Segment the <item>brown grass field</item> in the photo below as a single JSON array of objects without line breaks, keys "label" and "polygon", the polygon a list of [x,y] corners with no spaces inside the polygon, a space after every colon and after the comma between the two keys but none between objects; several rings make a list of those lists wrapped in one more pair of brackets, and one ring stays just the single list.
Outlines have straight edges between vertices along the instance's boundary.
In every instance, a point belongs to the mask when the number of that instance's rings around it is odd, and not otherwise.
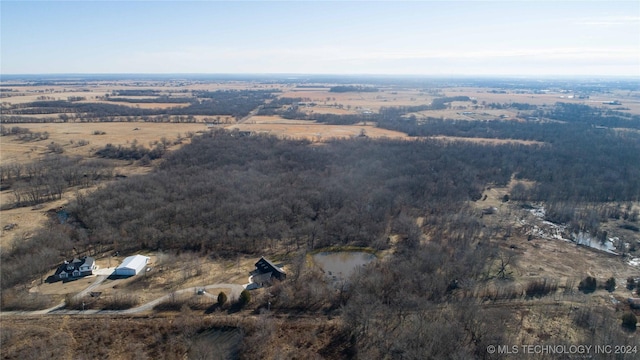
[{"label": "brown grass field", "polygon": [[[163,137],[174,142],[180,135],[187,143],[186,134],[210,130],[202,123],[161,123],[115,122],[111,123],[64,123],[22,124],[18,126],[27,128],[34,132],[49,132],[48,140],[25,142],[17,140],[13,137],[0,137],[0,159],[2,164],[17,163],[26,163],[43,157],[48,153],[47,146],[53,142],[62,145],[66,156],[74,156],[91,157],[96,150],[108,144],[127,146],[135,141],[142,145],[149,147],[152,142],[158,141]],[[364,131],[367,137],[414,140],[403,133],[378,128],[370,124],[350,125],[325,125],[303,120],[288,120],[275,116],[254,116],[244,123],[227,126],[227,128],[264,134],[269,134],[285,138],[302,138],[320,142],[328,139],[357,137]],[[15,237],[27,236],[44,224],[46,211],[62,206],[74,197],[75,189],[63,194],[63,199],[49,203],[39,210],[24,208],[5,210],[0,214],[0,227],[12,223],[18,224],[18,229],[0,232],[0,245],[9,246]],[[530,141],[486,139],[472,139],[445,137],[434,137],[439,140],[456,141],[472,141],[487,144],[498,144],[516,142],[527,144],[536,144]],[[116,171],[127,175],[146,172],[150,169],[123,162]],[[0,205],[10,203],[13,199],[10,191],[3,191],[0,195]],[[78,140],[86,140],[90,144],[83,146],[77,146]],[[198,117],[197,121],[212,121],[211,117]],[[220,117],[224,123],[232,120],[227,117]],[[103,135],[93,135],[97,131],[106,133]],[[340,110],[333,108],[327,108],[331,110]]]},{"label": "brown grass field", "polygon": [[[636,115],[640,114],[640,99],[639,94],[631,92],[614,91],[607,94],[594,95],[587,99],[579,99],[571,93],[566,93],[552,92],[544,94],[531,94],[527,93],[521,94],[510,92],[504,94],[490,93],[492,89],[474,88],[454,88],[444,90],[446,96],[466,96],[477,99],[478,103],[486,102],[487,103],[526,103],[534,105],[552,105],[558,102],[575,103],[615,110],[621,107],[630,109],[625,111]],[[623,105],[608,105],[602,103],[614,100],[620,101]]]},{"label": "brown grass field", "polygon": [[[248,282],[249,272],[254,269],[254,265],[258,258],[252,257],[244,257],[233,261],[221,259],[214,260],[202,258],[196,254],[171,255],[160,253],[142,253],[150,258],[148,265],[152,270],[147,273],[127,278],[107,279],[93,290],[101,293],[102,300],[110,297],[128,295],[133,294],[140,305],[156,299],[175,291],[191,287],[201,287],[213,284],[236,284],[241,285]],[[67,295],[73,295],[83,290],[96,280],[96,276],[92,275],[75,281],[67,282],[42,283],[38,280],[34,281],[28,288],[29,294],[47,296],[53,304],[63,301]],[[121,263],[124,257],[114,257],[98,258],[96,263],[100,269],[109,269],[114,268]],[[181,294],[181,299],[192,298],[205,300],[211,304],[215,302],[215,299],[198,297],[195,293]],[[216,296],[222,291],[229,295],[229,289],[224,287],[206,290]],[[56,271],[52,270],[42,277],[45,279]],[[99,305],[98,299],[87,299],[87,303],[92,300],[96,301],[94,307]],[[183,264],[189,264],[188,268]]]},{"label": "brown grass field", "polygon": [[401,106],[412,106],[430,103],[433,97],[422,93],[418,90],[368,92],[358,93],[349,92],[345,93],[337,93],[331,92],[327,89],[323,91],[310,91],[306,89],[296,89],[283,92],[279,97],[300,97],[309,101],[315,102],[320,106],[341,105],[346,109],[350,108],[351,110],[366,109],[377,111],[382,107]]},{"label": "brown grass field", "polygon": [[359,112],[353,109],[349,110],[344,108],[337,108],[332,106],[326,105],[320,105],[322,106],[317,106],[305,108],[298,109],[308,114],[312,113],[327,114],[343,115],[354,114],[358,114]]},{"label": "brown grass field", "polygon": [[[92,157],[95,151],[109,144],[126,146],[135,141],[144,146],[151,147],[150,143],[158,141],[163,137],[173,142],[181,135],[183,144],[188,143],[187,132],[207,131],[206,125],[199,123],[176,124],[172,123],[139,123],[63,123],[21,124],[18,126],[30,129],[34,132],[48,132],[50,137],[46,140],[27,142],[18,141],[12,136],[6,136],[0,137],[0,160],[2,164],[19,163],[23,164],[43,158],[48,152],[47,147],[51,142],[63,145],[64,155],[71,156]],[[64,205],[75,196],[76,189],[71,189],[63,194],[62,199],[52,202],[45,203],[43,207],[33,211],[31,207],[24,207],[0,211],[0,229],[9,224],[18,224],[17,228],[10,231],[0,230],[0,246],[5,247],[10,245],[15,237],[29,236],[45,223],[47,211]],[[152,168],[138,166],[133,163],[124,161],[113,161],[117,164],[116,173],[128,175],[147,173]],[[12,190],[0,191],[0,205],[6,205],[13,201]],[[81,146],[76,146],[79,140],[89,141],[89,145]],[[105,135],[93,135],[94,131],[104,131]],[[180,145],[174,145],[169,149],[175,149]]]},{"label": "brown grass field", "polygon": [[[510,110],[504,110],[482,109],[475,110],[470,108],[463,108],[461,109],[428,110],[409,114],[410,115],[414,115],[419,120],[429,118],[457,120],[484,120],[491,121],[500,118],[501,116],[505,119],[509,120],[513,120],[517,117],[517,112]],[[473,114],[464,114],[464,112],[469,112]]]},{"label": "brown grass field", "polygon": [[[398,106],[412,106],[432,103],[434,96],[417,89],[405,88],[401,89],[381,87],[379,92],[347,93],[337,93],[329,92],[330,84],[320,84],[313,88],[297,88],[290,84],[268,84],[238,81],[221,82],[167,81],[101,81],[79,86],[68,85],[34,86],[13,87],[12,96],[1,98],[0,102],[14,104],[34,101],[40,96],[46,96],[59,100],[65,100],[71,96],[85,97],[87,102],[96,101],[96,97],[110,94],[113,90],[126,89],[150,89],[160,91],[164,94],[180,95],[179,91],[204,90],[208,91],[225,90],[262,90],[271,89],[281,91],[278,97],[300,97],[306,100],[316,102],[319,106],[313,111],[324,112],[338,110],[324,106],[342,105],[345,111],[363,109],[378,111],[381,107]],[[636,92],[618,91],[592,96],[588,99],[573,98],[573,93],[550,92],[541,94],[525,93],[519,94],[509,90],[504,94],[491,93],[489,88],[457,87],[441,89],[444,96],[468,96],[477,100],[478,104],[495,102],[500,103],[518,102],[539,105],[552,105],[558,102],[579,103],[613,109],[626,108],[633,114],[640,114],[640,98]],[[164,108],[179,105],[177,104],[137,104],[142,108]],[[622,102],[620,106],[605,105],[601,102],[616,100]],[[136,106],[130,102],[121,105]]]},{"label": "brown grass field", "polygon": [[[624,285],[628,277],[638,276],[638,268],[629,265],[626,258],[609,254],[570,242],[555,239],[551,240],[536,238],[529,240],[524,233],[524,228],[520,220],[525,219],[531,220],[533,215],[529,214],[517,204],[506,203],[502,201],[504,195],[509,193],[516,181],[512,181],[507,187],[491,187],[484,190],[483,197],[488,196],[484,199],[469,204],[478,211],[488,207],[496,207],[496,214],[483,216],[482,221],[488,224],[498,224],[505,228],[513,226],[512,236],[504,239],[502,246],[505,251],[510,251],[518,255],[517,262],[512,265],[514,284],[523,288],[533,279],[555,279],[561,289],[568,283],[572,283],[575,287],[585,276],[593,276],[601,281],[614,276],[618,285],[613,293],[598,291],[591,296],[588,300],[594,303],[610,305],[612,296],[622,302],[633,295]],[[534,184],[530,182],[522,182],[530,186]],[[633,205],[640,208],[640,202]],[[574,295],[578,292],[575,288]]]},{"label": "brown grass field", "polygon": [[[503,250],[517,254],[517,261],[510,268],[515,286],[523,288],[530,281],[544,278],[557,279],[561,294],[565,284],[577,284],[585,275],[595,276],[600,281],[614,276],[619,287],[611,294],[603,290],[587,295],[575,293],[508,305],[513,307],[513,315],[521,319],[520,328],[513,329],[514,339],[525,345],[560,333],[579,339],[569,314],[577,306],[615,308],[612,298],[622,302],[631,294],[623,285],[628,276],[638,276],[638,269],[627,264],[624,259],[560,240],[528,239],[519,222],[524,216],[516,204],[502,202],[502,197],[509,192],[509,187],[489,187],[484,193],[488,198],[469,204],[479,212],[488,206],[497,207],[497,213],[480,219],[487,225],[500,224],[502,229],[512,226],[513,233],[499,242]],[[188,341],[183,334],[183,326],[191,329],[218,318],[219,314],[208,315],[190,310],[183,310],[174,314],[147,314],[139,318],[107,315],[89,318],[81,316],[7,317],[2,319],[2,341],[16,357],[28,350],[32,343],[48,357],[56,358],[47,352],[58,340],[68,352],[57,357],[70,358],[82,352],[84,346],[91,346],[101,341],[114,341],[105,347],[105,358],[128,358],[121,349],[141,350],[144,344],[154,344],[160,336],[140,327],[140,323],[148,324],[154,329],[173,325],[176,334],[166,337],[167,341],[186,348]],[[83,92],[72,86],[19,87],[24,95],[1,98],[0,102],[15,104],[34,101],[40,96],[50,96],[64,100],[70,96],[83,96],[89,101],[117,89],[156,89],[167,93],[185,90],[270,89],[281,90],[280,97],[302,97],[319,105],[300,110],[318,113],[351,114],[367,110],[378,111],[381,107],[429,104],[434,97],[418,89],[388,90],[372,93],[330,93],[327,86],[299,89],[287,85],[240,82],[209,83],[140,82],[134,87],[128,81],[89,83]],[[147,147],[164,137],[173,142],[180,136],[183,145],[188,143],[187,134],[211,130],[203,122],[212,122],[212,117],[196,116],[198,123],[147,123],[139,122],[16,124],[36,132],[49,132],[49,139],[23,143],[12,137],[0,137],[0,161],[3,165],[11,163],[27,163],[44,157],[51,142],[63,145],[64,155],[90,157],[105,144],[128,145],[135,141]],[[141,304],[180,289],[218,283],[244,284],[257,258],[245,257],[232,261],[193,254],[171,255],[148,252],[153,270],[145,276],[106,280],[93,291],[102,293],[96,303],[118,296],[132,296]],[[465,95],[477,99],[479,108],[473,110],[468,102],[454,103],[452,109],[415,113],[416,117],[486,120],[502,117],[513,120],[517,111],[482,109],[481,102],[518,102],[549,106],[559,101],[579,103],[596,106],[603,101],[618,100],[633,113],[640,114],[640,97],[621,92],[584,100],[566,98],[567,94],[495,94],[479,88],[447,88],[442,90],[446,96]],[[325,125],[303,120],[288,120],[275,116],[254,116],[239,124],[221,115],[224,128],[288,138],[304,138],[318,143],[335,138],[355,138],[364,131],[367,137],[415,140],[403,133],[377,128],[374,124],[340,125]],[[276,323],[280,334],[272,340],[293,354],[302,347],[313,349],[332,345],[324,328],[334,326],[339,319],[328,320],[320,317],[305,319],[293,317]],[[16,229],[0,232],[0,246],[5,251],[15,241],[27,238],[45,225],[48,210],[61,207],[74,198],[77,189],[70,189],[61,199],[36,208],[27,207],[0,211],[0,229],[10,223],[18,224]],[[47,284],[38,279],[18,290],[46,297],[51,305],[81,291],[96,280],[94,276],[71,282]],[[83,333],[74,339],[73,328],[103,325],[137,334],[138,343],[130,345],[119,331],[106,331],[110,335],[98,341]],[[534,141],[435,136],[431,138],[444,142],[471,141],[491,146],[516,142],[527,145],[545,145]],[[122,175],[144,174],[153,168],[122,161],[115,170]],[[123,259],[102,254],[96,261],[101,268],[115,267]],[[208,305],[213,304],[214,298],[187,294],[186,298]],[[10,190],[0,192],[0,206],[12,201]],[[246,311],[233,320],[235,324],[255,319]],[[181,104],[137,104],[141,107],[169,108]],[[291,339],[303,338],[308,333],[308,343],[291,345]],[[186,350],[181,349],[173,358],[187,358]],[[89,145],[77,146],[78,140],[87,140]],[[225,288],[210,290],[214,296]],[[78,190],[87,193],[96,187]],[[553,301],[557,307],[546,306]],[[461,114],[470,110],[474,115]],[[93,135],[100,130],[105,135]]]},{"label": "brown grass field", "polygon": [[105,103],[124,106],[134,107],[142,109],[164,109],[177,108],[189,106],[189,104],[185,103],[132,103],[128,102],[108,101],[90,101],[88,100],[84,102],[101,103]]},{"label": "brown grass field", "polygon": [[[15,162],[27,162],[44,156],[47,151],[47,146],[52,142],[60,144],[64,147],[64,154],[69,155],[92,156],[93,152],[107,144],[120,145],[127,145],[136,140],[139,144],[149,147],[150,142],[157,141],[164,137],[170,140],[175,140],[179,135],[185,137],[188,132],[206,131],[207,127],[201,123],[154,123],[132,122],[116,122],[110,123],[103,122],[99,123],[46,123],[18,124],[17,126],[29,129],[33,132],[48,132],[50,137],[46,140],[27,142],[18,141],[13,137],[0,137],[0,161],[4,164]],[[79,139],[89,141],[88,145],[79,147],[76,145]],[[93,135],[97,131],[103,131],[105,135]]]},{"label": "brown grass field", "polygon": [[434,136],[428,138],[434,139],[441,140],[445,142],[455,142],[459,141],[470,142],[486,145],[499,145],[512,144],[533,145],[543,146],[546,143],[531,140],[509,139],[480,138],[470,138],[450,136]]},{"label": "brown grass field", "polygon": [[408,139],[407,135],[403,133],[379,128],[369,125],[324,125],[311,122],[305,124],[297,123],[256,123],[254,124],[248,123],[233,125],[226,127],[231,130],[236,129],[243,131],[248,131],[261,134],[267,134],[274,135],[285,138],[304,138],[313,141],[319,142],[331,139],[350,138],[357,137],[364,130],[367,137],[374,138]]}]

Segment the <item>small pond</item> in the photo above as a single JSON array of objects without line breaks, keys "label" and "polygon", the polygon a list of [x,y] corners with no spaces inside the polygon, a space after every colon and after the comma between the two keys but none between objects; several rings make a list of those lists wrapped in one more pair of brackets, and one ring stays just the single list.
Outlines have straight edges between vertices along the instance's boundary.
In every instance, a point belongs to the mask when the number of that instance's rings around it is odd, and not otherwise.
[{"label": "small pond", "polygon": [[325,273],[327,275],[335,280],[346,280],[360,267],[369,263],[376,259],[376,256],[366,252],[350,251],[345,251],[341,252],[323,252],[313,255],[313,260]]}]

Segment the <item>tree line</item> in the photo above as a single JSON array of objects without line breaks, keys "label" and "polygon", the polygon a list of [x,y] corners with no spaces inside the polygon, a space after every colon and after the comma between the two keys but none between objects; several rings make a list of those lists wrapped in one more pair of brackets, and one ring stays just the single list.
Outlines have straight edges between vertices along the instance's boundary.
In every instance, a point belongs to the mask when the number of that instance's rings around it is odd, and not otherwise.
[{"label": "tree line", "polygon": [[[307,141],[278,139],[266,136],[240,137],[234,132],[217,131],[194,138],[192,143],[167,156],[160,167],[149,175],[129,177],[97,190],[89,196],[80,196],[67,207],[71,219],[56,232],[57,240],[48,242],[48,247],[62,259],[73,255],[72,249],[84,253],[99,253],[115,246],[124,253],[143,249],[208,252],[232,256],[239,253],[257,254],[268,248],[311,249],[338,244],[383,247],[388,246],[387,231],[399,214],[415,211],[442,215],[456,210],[461,202],[479,197],[486,182],[507,184],[511,172],[503,167],[501,159],[490,156],[492,148],[473,145],[444,147],[436,141],[405,142],[399,141],[333,141],[322,147],[311,146]],[[24,242],[25,246],[3,256],[3,288],[32,274],[22,266],[13,266],[38,253],[44,234]],[[58,263],[49,259],[48,264]]]},{"label": "tree line", "polygon": [[113,165],[105,160],[97,159],[84,160],[80,157],[69,157],[53,153],[46,155],[43,159],[24,164],[13,163],[0,166],[0,183],[3,190],[13,190],[12,194],[14,201],[7,206],[13,207],[30,206],[53,200],[59,199],[66,190],[73,187],[88,187],[99,181],[113,178]]},{"label": "tree line", "polygon": [[[194,97],[187,102],[191,105],[184,107],[175,107],[167,109],[145,109],[117,104],[76,102],[61,100],[38,101],[21,104],[14,104],[3,109],[3,113],[0,121],[4,123],[11,122],[35,122],[39,121],[23,115],[62,114],[66,115],[55,120],[63,122],[76,118],[81,121],[88,119],[107,120],[114,117],[153,116],[226,115],[241,118],[266,101],[274,97],[273,91],[259,90],[239,90],[237,91],[194,91]],[[113,101],[121,101],[120,98]]]},{"label": "tree line", "polygon": [[[280,140],[266,136],[239,137],[235,132],[217,131],[194,138],[192,143],[171,154],[156,171],[146,176],[129,178],[97,191],[89,198],[82,197],[68,208],[80,226],[70,232],[90,233],[93,244],[85,244],[87,252],[91,246],[113,247],[117,240],[119,250],[135,251],[140,249],[210,251],[221,253],[254,253],[266,247],[315,248],[338,244],[383,247],[388,230],[400,213],[410,211],[444,214],[458,209],[461,202],[479,199],[486,184],[506,185],[515,173],[517,179],[536,180],[536,187],[518,188],[516,196],[519,200],[570,203],[590,201],[636,201],[640,192],[640,170],[631,164],[640,163],[640,144],[635,137],[576,132],[561,141],[541,146],[515,144],[487,146],[464,142],[445,145],[436,140],[406,141],[356,139],[345,141],[332,141],[321,147],[311,146],[304,140]],[[107,148],[102,156],[117,157],[123,149]],[[590,212],[573,212],[571,216],[589,217]]]},{"label": "tree line", "polygon": [[341,86],[336,86],[330,87],[329,92],[341,93],[350,92],[378,92],[379,90],[378,88],[369,86],[365,86],[345,85],[339,85]]}]

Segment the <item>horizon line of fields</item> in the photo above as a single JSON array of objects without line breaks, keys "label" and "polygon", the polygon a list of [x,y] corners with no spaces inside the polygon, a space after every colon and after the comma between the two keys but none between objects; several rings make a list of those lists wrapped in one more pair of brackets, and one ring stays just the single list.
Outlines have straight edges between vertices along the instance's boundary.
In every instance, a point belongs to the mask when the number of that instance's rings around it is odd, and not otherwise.
[{"label": "horizon line of fields", "polygon": [[355,79],[360,78],[409,79],[413,78],[434,79],[506,79],[566,80],[589,80],[623,79],[636,80],[640,79],[640,75],[607,75],[591,74],[575,75],[553,74],[481,74],[396,74],[374,73],[264,73],[257,72],[237,73],[221,73],[213,72],[209,73],[193,72],[139,73],[118,72],[108,73],[103,72],[89,73],[70,73],[63,72],[59,73],[0,73],[0,81],[24,78],[71,77],[79,77],[83,79],[92,78],[121,78],[128,79],[132,76],[146,78],[166,78],[176,77],[236,79],[242,79],[258,77],[275,78],[286,77],[285,80],[300,80],[299,77],[323,78],[342,77]]}]

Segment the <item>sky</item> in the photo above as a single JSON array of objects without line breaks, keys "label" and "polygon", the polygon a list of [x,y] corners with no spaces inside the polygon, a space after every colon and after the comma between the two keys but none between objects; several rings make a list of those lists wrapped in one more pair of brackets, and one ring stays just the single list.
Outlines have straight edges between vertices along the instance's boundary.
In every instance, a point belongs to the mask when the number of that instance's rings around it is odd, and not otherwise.
[{"label": "sky", "polygon": [[640,76],[640,1],[393,1],[89,1],[2,1],[0,5],[0,74],[114,73],[236,73],[440,75],[487,75]]}]

